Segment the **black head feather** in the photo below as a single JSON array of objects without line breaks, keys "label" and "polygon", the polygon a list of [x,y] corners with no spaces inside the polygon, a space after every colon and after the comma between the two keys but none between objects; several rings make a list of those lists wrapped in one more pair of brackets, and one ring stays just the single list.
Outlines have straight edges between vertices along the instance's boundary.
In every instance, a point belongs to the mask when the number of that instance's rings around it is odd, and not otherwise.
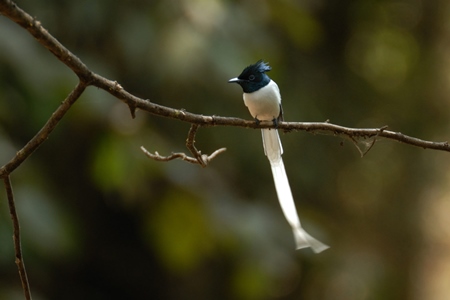
[{"label": "black head feather", "polygon": [[272,68],[265,62],[261,59],[254,64],[247,66],[238,77],[240,79],[249,79],[250,75],[254,75],[255,77],[258,73],[262,74],[271,70]]},{"label": "black head feather", "polygon": [[270,66],[261,59],[254,64],[247,66],[238,77],[232,79],[228,81],[231,83],[238,83],[243,89],[245,93],[251,93],[256,91],[267,85],[271,80],[265,72],[272,70]]}]

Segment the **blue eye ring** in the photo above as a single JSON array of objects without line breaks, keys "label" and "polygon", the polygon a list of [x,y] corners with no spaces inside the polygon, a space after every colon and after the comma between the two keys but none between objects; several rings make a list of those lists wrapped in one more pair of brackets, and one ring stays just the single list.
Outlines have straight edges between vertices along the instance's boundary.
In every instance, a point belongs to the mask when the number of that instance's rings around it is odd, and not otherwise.
[{"label": "blue eye ring", "polygon": [[255,74],[254,76],[253,74],[249,76],[249,80],[252,81],[255,79]]}]

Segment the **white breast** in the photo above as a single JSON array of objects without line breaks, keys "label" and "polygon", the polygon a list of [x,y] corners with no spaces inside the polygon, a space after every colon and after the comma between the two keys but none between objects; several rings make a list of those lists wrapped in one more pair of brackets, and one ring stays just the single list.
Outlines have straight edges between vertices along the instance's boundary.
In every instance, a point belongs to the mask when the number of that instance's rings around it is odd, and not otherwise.
[{"label": "white breast", "polygon": [[278,118],[280,112],[280,108],[281,98],[279,89],[276,83],[272,79],[268,85],[252,93],[244,93],[243,97],[245,105],[247,106],[253,118],[257,118],[259,120],[272,120]]}]

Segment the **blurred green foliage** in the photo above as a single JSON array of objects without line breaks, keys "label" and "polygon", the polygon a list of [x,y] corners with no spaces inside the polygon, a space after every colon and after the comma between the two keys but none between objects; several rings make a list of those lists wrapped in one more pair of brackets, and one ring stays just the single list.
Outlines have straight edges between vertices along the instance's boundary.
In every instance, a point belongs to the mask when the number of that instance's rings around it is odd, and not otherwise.
[{"label": "blurred green foliage", "polygon": [[[228,127],[200,128],[195,145],[205,154],[225,146],[228,150],[204,169],[178,160],[166,163],[149,160],[139,149],[140,145],[164,155],[183,150],[189,125],[140,112],[132,120],[127,106],[103,91],[90,87],[65,117],[47,142],[11,176],[22,226],[24,253],[34,299],[446,299],[450,289],[436,283],[450,280],[449,264],[449,222],[440,208],[448,207],[448,155],[382,140],[362,159],[351,141],[328,136],[299,133],[283,134],[284,159],[303,227],[332,248],[316,256],[309,250],[295,251],[292,234],[278,204],[267,160],[264,156],[259,131]],[[239,87],[227,84],[227,80],[258,59],[269,61],[274,70],[269,74],[281,88],[286,121],[326,121],[353,127],[380,127],[388,124],[390,129],[428,140],[446,140],[449,135],[449,96],[450,61],[448,37],[450,5],[443,0],[347,1],[280,0],[248,1],[215,0],[119,1],[34,0],[17,4],[41,22],[45,28],[97,73],[119,83],[129,92],[159,104],[201,114],[249,118]],[[34,135],[75,85],[77,77],[20,27],[0,15],[0,164],[4,164]],[[14,261],[11,227],[4,191],[0,195],[0,299],[21,299],[21,289]]]}]

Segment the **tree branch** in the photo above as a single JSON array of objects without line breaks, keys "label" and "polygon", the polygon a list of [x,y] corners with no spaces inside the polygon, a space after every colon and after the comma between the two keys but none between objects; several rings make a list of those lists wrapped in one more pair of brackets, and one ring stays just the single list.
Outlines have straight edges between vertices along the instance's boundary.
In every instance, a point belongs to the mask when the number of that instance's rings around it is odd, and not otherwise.
[{"label": "tree branch", "polygon": [[10,213],[13,225],[13,238],[15,253],[15,262],[18,268],[19,274],[21,280],[22,286],[26,299],[31,299],[31,294],[27,274],[24,263],[23,258],[21,244],[20,226],[18,216],[16,210],[13,191],[9,175],[3,178],[6,191]]},{"label": "tree branch", "polygon": [[[94,73],[92,84],[104,90],[133,107],[138,108],[152,114],[159,116],[178,120],[204,126],[231,126],[257,129],[258,128],[274,128],[273,122],[269,121],[263,121],[258,124],[252,120],[244,120],[239,118],[215,116],[207,116],[191,113],[181,109],[176,109],[167,107],[153,103],[148,100],[141,99],[129,93],[122,88],[117,88],[118,84]],[[441,142],[426,141],[397,132],[386,130],[387,126],[383,126],[379,128],[353,128],[337,125],[327,122],[279,122],[278,128],[286,132],[295,131],[304,131],[316,134],[316,133],[353,138],[364,138],[381,137],[397,141],[406,144],[423,148],[450,152],[450,147],[447,141]]]},{"label": "tree branch", "polygon": [[[253,121],[227,117],[213,116],[205,116],[188,112],[182,109],[169,108],[135,96],[124,90],[120,84],[94,73],[76,56],[66,48],[43,27],[39,21],[29,15],[10,0],[0,0],[0,13],[26,29],[38,42],[52,53],[78,76],[80,81],[56,110],[37,134],[6,164],[0,168],[0,178],[4,180],[13,225],[16,262],[26,299],[31,299],[31,295],[21,249],[19,221],[15,207],[12,186],[10,180],[10,174],[28,158],[48,137],[67,112],[88,86],[92,85],[104,90],[127,104],[133,118],[137,108],[158,116],[191,123],[186,145],[194,157],[190,157],[183,153],[174,153],[165,157],[156,152],[152,154],[143,147],[140,147],[148,157],[160,161],[168,161],[179,158],[188,162],[200,164],[204,167],[208,162],[219,154],[225,151],[225,147],[217,150],[209,156],[201,154],[194,145],[196,132],[200,126],[231,126],[249,128],[273,128],[273,122],[261,122],[257,124]],[[378,128],[368,128],[362,129],[345,127],[327,122],[280,122],[277,127],[285,132],[298,131],[304,131],[316,134],[326,134],[351,139],[363,157],[373,146],[380,137],[423,148],[450,152],[449,142],[435,142],[423,140],[405,135],[399,132],[388,131],[386,126]],[[370,142],[369,147],[364,151],[357,145],[361,140]]]},{"label": "tree branch", "polygon": [[39,21],[32,17],[16,5],[13,1],[7,0],[0,0],[0,13],[7,17],[25,29],[42,45],[52,53],[61,61],[74,71],[73,72],[79,76],[82,81],[89,81],[91,72],[82,61],[67,49],[43,27]]},{"label": "tree branch", "polygon": [[[204,126],[232,126],[250,128],[273,128],[272,122],[261,122],[259,125],[254,122],[237,118],[214,116],[205,116],[188,112],[184,110],[166,107],[135,96],[126,91],[115,81],[110,80],[92,72],[81,60],[68,50],[43,28],[39,21],[38,21],[19,8],[11,0],[0,0],[0,12],[29,31],[36,39],[62,62],[74,71],[86,86],[92,85],[104,90],[124,102],[128,105],[133,116],[136,108],[140,109],[157,116],[169,118]],[[286,132],[295,131],[304,131],[332,135],[344,136],[348,138],[370,138],[376,136],[398,141],[407,144],[427,149],[432,149],[450,152],[450,145],[446,142],[435,142],[423,140],[405,135],[399,132],[384,130],[386,127],[361,129],[345,127],[327,122],[279,122],[278,127]]]},{"label": "tree branch", "polygon": [[199,126],[200,125],[192,124],[190,129],[188,133],[188,137],[186,141],[186,146],[190,151],[194,157],[190,157],[183,153],[173,153],[169,156],[162,156],[157,152],[154,154],[151,153],[142,146],[141,145],[141,149],[148,157],[158,161],[168,161],[173,160],[178,158],[183,160],[194,164],[198,164],[204,167],[214,158],[221,153],[225,152],[227,148],[222,148],[215,151],[209,156],[205,154],[202,155],[200,150],[199,152],[194,145],[195,141],[195,136]]},{"label": "tree branch", "polygon": [[37,134],[20,150],[16,154],[9,162],[0,168],[0,178],[4,178],[8,176],[30,156],[42,143],[46,141],[51,133],[70,108],[81,95],[84,91],[86,87],[84,83],[80,82],[75,88],[60,105]]},{"label": "tree branch", "polygon": [[406,144],[419,147],[425,149],[441,150],[442,151],[450,152],[450,147],[447,141],[439,142],[428,141],[409,136],[402,133],[385,130],[388,126],[384,126],[379,128],[351,128],[333,124],[326,122],[322,123],[318,122],[281,122],[278,127],[286,131],[297,130],[301,130],[313,133],[317,133],[331,135],[342,136],[350,138],[359,138],[368,139],[376,137],[382,137],[388,139],[397,141]]},{"label": "tree branch", "polygon": [[187,147],[202,167],[206,167],[207,161],[207,156],[204,158],[201,153],[201,151],[198,151],[196,147],[195,146],[195,136],[197,131],[199,127],[200,126],[196,124],[192,124],[190,129],[188,133],[188,137],[186,141],[186,145]]},{"label": "tree branch", "polygon": [[[161,156],[156,150],[154,154],[150,153],[147,149],[142,146],[141,145],[141,149],[148,157],[157,161],[161,161],[165,162],[170,161],[175,159],[179,159],[195,164],[200,164],[198,160],[195,158],[187,156],[185,153],[172,153],[171,155],[167,156]],[[213,159],[218,155],[226,151],[226,148],[220,148],[212,153],[211,155],[207,156],[208,155],[204,155],[202,156],[206,156],[205,162],[207,163]]]}]

